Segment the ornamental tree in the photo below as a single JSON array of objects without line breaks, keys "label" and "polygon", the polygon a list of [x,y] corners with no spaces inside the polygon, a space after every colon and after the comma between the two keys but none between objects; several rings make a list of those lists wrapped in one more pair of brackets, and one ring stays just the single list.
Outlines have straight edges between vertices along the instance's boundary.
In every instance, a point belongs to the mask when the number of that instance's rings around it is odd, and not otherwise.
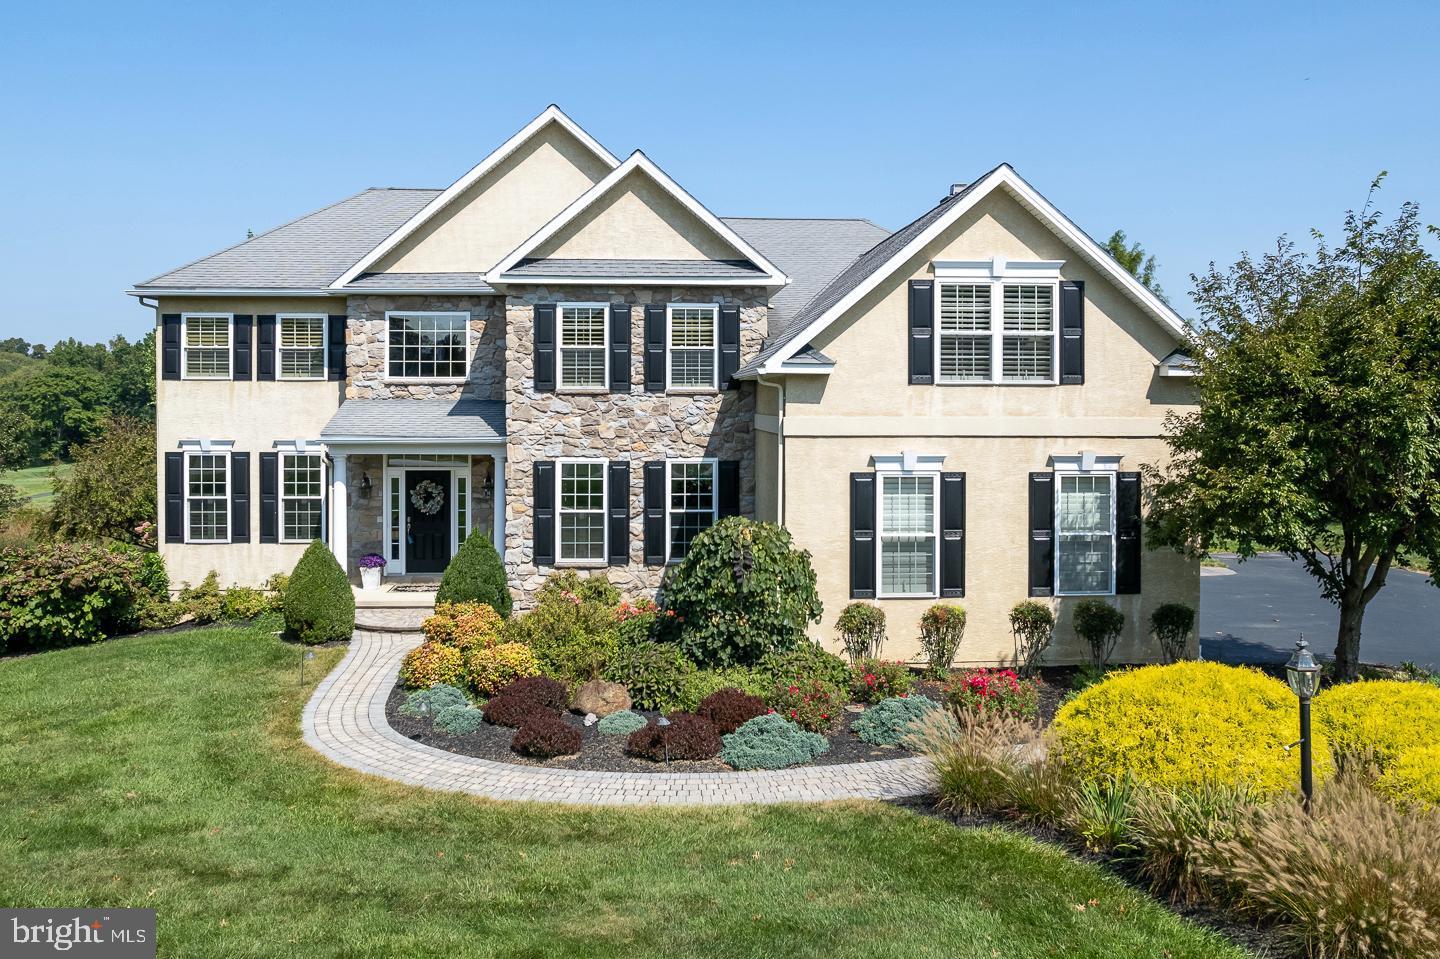
[{"label": "ornamental tree", "polygon": [[1148,469],[1154,499],[1148,522],[1153,543],[1201,555],[1220,544],[1232,545],[1243,560],[1266,548],[1299,559],[1340,613],[1335,655],[1337,676],[1348,681],[1357,674],[1364,610],[1384,586],[1390,567],[1411,553],[1440,564],[1440,268],[1421,246],[1418,206],[1408,202],[1388,225],[1368,203],[1362,211],[1346,214],[1341,243],[1333,248],[1316,232],[1316,253],[1307,256],[1282,236],[1274,252],[1193,278],[1201,322],[1193,331],[1192,355],[1198,372],[1199,410],[1167,418],[1166,434],[1173,458],[1165,470]]}]

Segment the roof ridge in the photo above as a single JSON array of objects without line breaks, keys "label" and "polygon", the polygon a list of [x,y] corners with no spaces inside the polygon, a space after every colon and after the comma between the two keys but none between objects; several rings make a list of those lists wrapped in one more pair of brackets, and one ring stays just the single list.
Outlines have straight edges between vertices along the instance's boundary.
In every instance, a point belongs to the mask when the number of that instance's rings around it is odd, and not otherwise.
[{"label": "roof ridge", "polygon": [[867,218],[863,217],[795,217],[747,215],[739,216],[722,216],[721,219],[732,220],[744,219],[751,220],[773,220],[789,222],[805,221],[864,222],[877,225]]}]

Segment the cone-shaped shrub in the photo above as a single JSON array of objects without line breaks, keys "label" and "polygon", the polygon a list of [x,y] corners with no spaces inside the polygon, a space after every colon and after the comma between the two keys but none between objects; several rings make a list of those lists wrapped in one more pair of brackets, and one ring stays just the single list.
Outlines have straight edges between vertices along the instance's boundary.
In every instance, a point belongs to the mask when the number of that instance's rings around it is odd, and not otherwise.
[{"label": "cone-shaped shrub", "polygon": [[503,563],[493,544],[484,535],[471,535],[464,542],[446,568],[436,598],[437,603],[486,603],[503,617],[508,617],[512,607],[512,599],[508,590]]},{"label": "cone-shaped shrub", "polygon": [[353,635],[355,624],[355,608],[353,592],[344,572],[328,548],[318,539],[308,547],[291,575],[283,597],[283,611],[287,633],[304,643],[312,644],[349,639]]}]

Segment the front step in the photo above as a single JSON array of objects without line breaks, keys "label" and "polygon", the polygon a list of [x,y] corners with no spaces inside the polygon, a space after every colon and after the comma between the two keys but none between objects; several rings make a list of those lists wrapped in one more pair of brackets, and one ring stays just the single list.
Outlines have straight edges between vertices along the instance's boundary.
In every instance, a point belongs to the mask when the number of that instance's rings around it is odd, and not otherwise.
[{"label": "front step", "polygon": [[388,633],[419,633],[424,620],[433,614],[433,605],[429,607],[410,606],[400,607],[361,606],[357,604],[356,615],[356,631]]}]

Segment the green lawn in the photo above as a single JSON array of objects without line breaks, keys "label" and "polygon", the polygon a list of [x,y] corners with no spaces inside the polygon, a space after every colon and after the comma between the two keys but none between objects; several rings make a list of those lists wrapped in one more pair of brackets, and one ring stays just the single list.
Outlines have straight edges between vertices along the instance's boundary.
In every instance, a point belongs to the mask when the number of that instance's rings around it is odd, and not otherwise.
[{"label": "green lawn", "polygon": [[[53,498],[52,479],[52,466],[46,465],[0,473],[0,483],[15,486],[26,500],[33,505],[45,505]],[[62,476],[68,475],[73,467],[68,463],[60,463],[58,468]]]},{"label": "green lawn", "polygon": [[146,906],[158,909],[161,956],[214,957],[729,956],[1080,957],[1238,957],[1243,954],[1099,871],[1024,838],[1000,831],[967,831],[882,804],[664,811],[590,811],[481,801],[399,786],[329,766],[299,742],[299,712],[316,679],[336,663],[341,650],[321,651],[299,687],[296,649],[254,630],[213,630],[138,637],[0,662],[0,904],[7,906]]}]

